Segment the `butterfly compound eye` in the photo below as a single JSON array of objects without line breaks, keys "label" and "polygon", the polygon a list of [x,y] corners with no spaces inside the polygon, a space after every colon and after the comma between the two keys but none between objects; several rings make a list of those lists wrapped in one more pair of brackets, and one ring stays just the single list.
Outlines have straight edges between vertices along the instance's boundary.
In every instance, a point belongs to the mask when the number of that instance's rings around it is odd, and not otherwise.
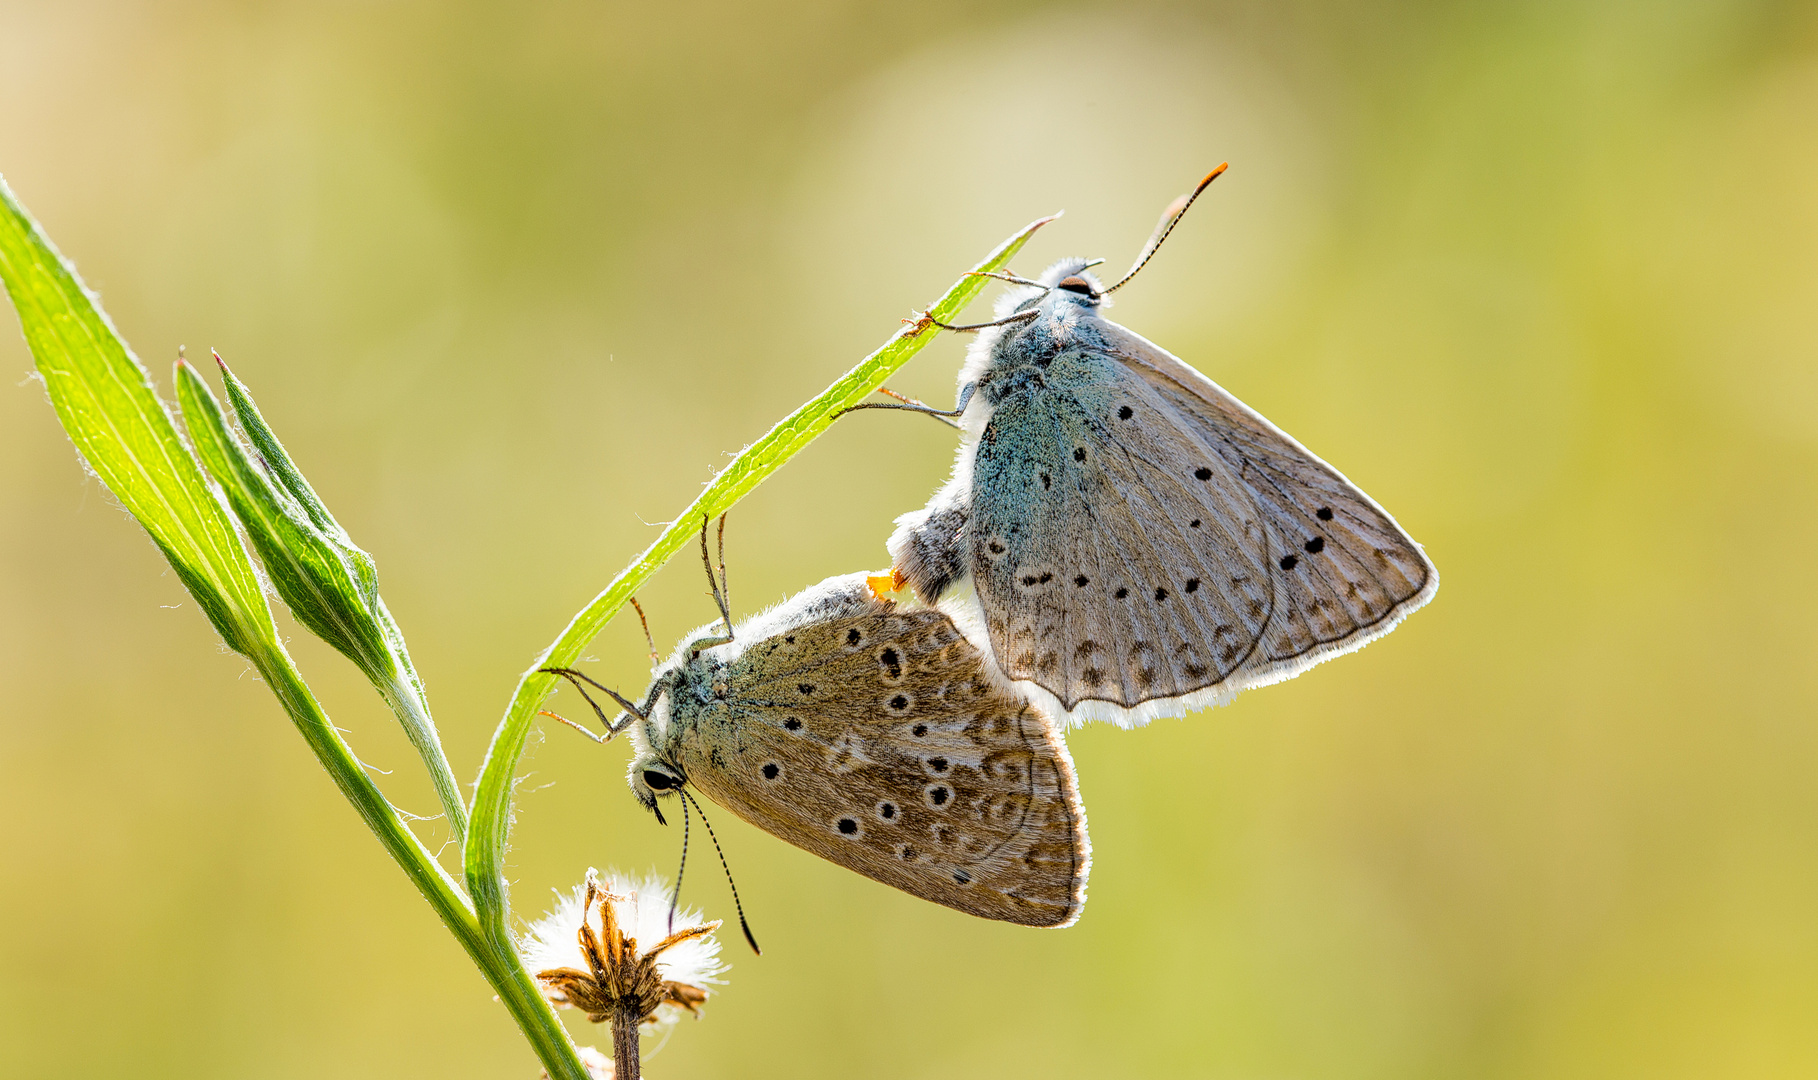
[{"label": "butterfly compound eye", "polygon": [[1099,295],[1091,284],[1083,278],[1078,276],[1071,276],[1064,279],[1057,284],[1056,288],[1095,298]]},{"label": "butterfly compound eye", "polygon": [[654,790],[660,791],[669,790],[677,786],[675,779],[664,773],[653,770],[644,770],[642,777],[647,786]]}]

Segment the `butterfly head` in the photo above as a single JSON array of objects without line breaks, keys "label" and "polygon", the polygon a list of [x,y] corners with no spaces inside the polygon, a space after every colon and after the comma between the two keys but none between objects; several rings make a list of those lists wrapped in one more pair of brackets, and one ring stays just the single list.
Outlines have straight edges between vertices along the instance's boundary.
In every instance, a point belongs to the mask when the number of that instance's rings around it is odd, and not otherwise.
[{"label": "butterfly head", "polygon": [[1040,308],[1057,310],[1069,307],[1093,311],[1110,304],[1099,278],[1087,271],[1104,260],[1064,259],[1051,266],[1036,279],[1036,285],[1028,285],[1007,295],[998,313],[999,317]]},{"label": "butterfly head", "polygon": [[635,797],[644,808],[654,814],[660,823],[667,823],[659,807],[659,800],[677,793],[686,782],[686,778],[675,764],[661,760],[650,752],[642,752],[633,759],[628,771],[628,783]]},{"label": "butterfly head", "polygon": [[627,782],[634,796],[643,807],[655,815],[660,823],[666,823],[658,801],[678,791],[687,781],[686,775],[676,763],[668,759],[663,751],[670,725],[671,696],[677,687],[674,672],[659,678],[648,703],[645,717],[634,722],[626,731],[635,751],[628,769]]}]

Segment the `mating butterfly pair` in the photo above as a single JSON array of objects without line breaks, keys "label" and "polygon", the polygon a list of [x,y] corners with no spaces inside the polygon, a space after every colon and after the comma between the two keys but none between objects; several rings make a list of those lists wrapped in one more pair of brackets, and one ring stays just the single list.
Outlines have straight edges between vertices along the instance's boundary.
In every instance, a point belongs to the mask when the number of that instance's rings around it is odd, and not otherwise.
[{"label": "mating butterfly pair", "polygon": [[707,571],[723,620],[700,630],[661,668],[641,705],[613,695],[627,710],[608,732],[628,731],[636,749],[628,780],[649,809],[691,784],[761,829],[876,880],[971,914],[1033,926],[1069,926],[1082,908],[1091,853],[1075,773],[1055,721],[1107,720],[1127,727],[1225,701],[1241,690],[1285,679],[1386,633],[1437,590],[1436,569],[1392,517],[1338,472],[1180,359],[1101,315],[1111,294],[1137,273],[1220,168],[1169,209],[1128,275],[1104,288],[1084,260],[1063,260],[1033,281],[1014,277],[993,322],[955,329],[980,331],[961,372],[959,406],[948,414],[915,404],[891,406],[958,418],[963,438],[952,478],[923,509],[904,516],[889,543],[896,581],[913,587],[919,608],[879,597],[863,574],[832,578],[735,627],[710,563]]}]

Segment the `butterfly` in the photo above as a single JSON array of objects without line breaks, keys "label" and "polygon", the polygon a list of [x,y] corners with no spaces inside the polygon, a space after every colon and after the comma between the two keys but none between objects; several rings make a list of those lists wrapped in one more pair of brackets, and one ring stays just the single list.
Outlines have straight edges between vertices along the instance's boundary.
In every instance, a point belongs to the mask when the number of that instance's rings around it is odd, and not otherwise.
[{"label": "butterfly", "polygon": [[1195,198],[1226,168],[1222,165],[1170,207],[1129,273],[1108,288],[1087,270],[1104,260],[1063,259],[1034,280],[995,274],[1014,285],[990,323],[952,329],[980,331],[961,372],[959,406],[938,416],[958,417],[963,439],[951,480],[920,510],[901,517],[888,545],[897,573],[924,603],[948,602],[1011,679],[1068,720],[1107,719],[1126,727],[1226,701],[1241,690],[1283,680],[1385,634],[1434,595],[1439,575],[1424,553],[1385,510],[1333,468],[1215,383],[1159,346],[1103,316],[1111,295],[1142,269]]},{"label": "butterfly", "polygon": [[904,892],[980,917],[1039,927],[1070,926],[1083,908],[1091,848],[1073,764],[1053,722],[1010,688],[944,612],[879,598],[864,573],[832,577],[733,627],[725,597],[724,563],[715,582],[703,531],[702,554],[721,619],[696,631],[657,669],[642,704],[634,704],[570,669],[547,669],[608,691],[627,712],[608,725],[608,737],[627,730],[635,750],[627,779],[637,800],[663,820],[659,804],[695,790],[782,840]]}]

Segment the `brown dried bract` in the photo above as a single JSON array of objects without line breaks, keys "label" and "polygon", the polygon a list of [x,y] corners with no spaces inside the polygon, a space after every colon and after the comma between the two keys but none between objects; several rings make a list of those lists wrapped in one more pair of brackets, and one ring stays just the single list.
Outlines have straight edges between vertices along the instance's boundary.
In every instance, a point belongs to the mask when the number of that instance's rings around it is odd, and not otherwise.
[{"label": "brown dried bract", "polygon": [[[711,933],[722,924],[717,920],[675,932],[641,955],[636,939],[622,933],[611,902],[619,898],[602,890],[592,872],[587,878],[582,923],[578,931],[579,944],[591,970],[560,967],[536,972],[536,977],[560,993],[567,1003],[586,1013],[592,1022],[607,1022],[619,1009],[645,1023],[654,1019],[656,1010],[666,1003],[697,1015],[708,994],[704,988],[659,978],[655,959],[674,945]],[[601,933],[597,935],[585,917],[597,900],[601,916]]]}]

